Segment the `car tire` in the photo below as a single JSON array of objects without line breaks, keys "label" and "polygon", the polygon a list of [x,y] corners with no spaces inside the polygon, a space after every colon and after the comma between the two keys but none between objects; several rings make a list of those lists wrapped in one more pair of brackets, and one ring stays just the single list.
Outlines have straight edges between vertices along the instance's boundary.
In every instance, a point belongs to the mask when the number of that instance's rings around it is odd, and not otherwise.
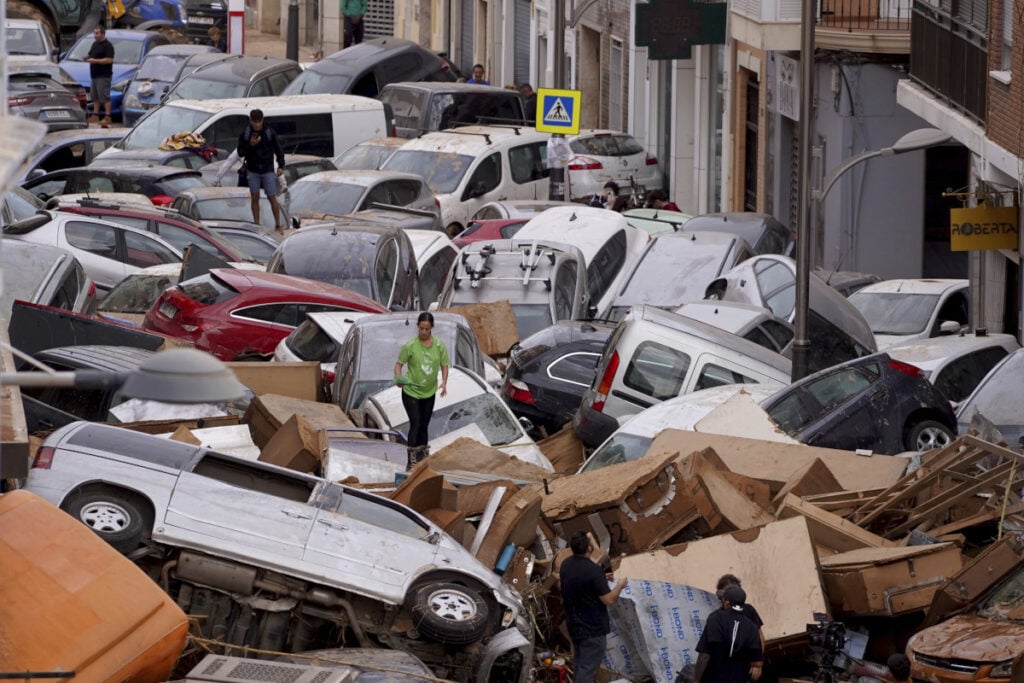
[{"label": "car tire", "polygon": [[475,643],[485,635],[489,618],[489,610],[487,604],[477,591],[458,584],[448,583],[431,583],[416,590],[412,610],[414,627],[425,637],[443,644],[460,646]]},{"label": "car tire", "polygon": [[138,497],[122,490],[110,487],[81,491],[71,495],[61,507],[84,524],[115,549],[122,553],[129,553],[148,541],[151,527],[151,515],[146,507]]},{"label": "car tire", "polygon": [[460,224],[456,223],[452,223],[446,226],[445,231],[449,238],[453,239],[465,229]]},{"label": "car tire", "polygon": [[936,420],[925,420],[912,425],[906,432],[904,446],[907,450],[916,451],[925,451],[946,446],[955,438],[955,434],[946,426]]}]

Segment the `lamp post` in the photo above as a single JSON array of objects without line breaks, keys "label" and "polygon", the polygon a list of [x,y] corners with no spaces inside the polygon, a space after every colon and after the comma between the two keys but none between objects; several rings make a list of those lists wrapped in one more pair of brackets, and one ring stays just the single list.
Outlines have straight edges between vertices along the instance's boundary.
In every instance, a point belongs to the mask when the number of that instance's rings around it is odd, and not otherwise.
[{"label": "lamp post", "polygon": [[[921,150],[948,142],[952,136],[944,131],[934,128],[923,128],[907,132],[891,146],[876,150],[869,150],[849,158],[828,172],[820,189],[811,189],[808,193],[801,192],[801,199],[806,202],[801,215],[807,218],[801,230],[799,247],[797,255],[796,306],[794,321],[795,334],[793,344],[791,381],[798,381],[809,374],[808,364],[810,343],[807,327],[809,304],[809,275],[811,268],[810,226],[812,217],[816,215],[817,209],[840,177],[859,163],[875,157],[884,157]],[[808,183],[805,173],[804,183]]]}]

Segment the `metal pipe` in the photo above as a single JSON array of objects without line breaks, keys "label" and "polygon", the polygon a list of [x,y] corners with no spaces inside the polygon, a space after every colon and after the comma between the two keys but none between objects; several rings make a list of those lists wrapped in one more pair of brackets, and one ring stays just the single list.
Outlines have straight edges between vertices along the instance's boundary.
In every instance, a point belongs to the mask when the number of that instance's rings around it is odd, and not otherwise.
[{"label": "metal pipe", "polygon": [[816,5],[815,0],[802,0],[801,29],[800,135],[798,152],[800,213],[798,222],[796,276],[796,293],[791,378],[794,383],[809,374],[809,350],[810,342],[808,332],[809,295],[809,276],[811,264],[813,227],[812,223],[813,215],[811,181],[811,153],[813,129],[815,22]]}]

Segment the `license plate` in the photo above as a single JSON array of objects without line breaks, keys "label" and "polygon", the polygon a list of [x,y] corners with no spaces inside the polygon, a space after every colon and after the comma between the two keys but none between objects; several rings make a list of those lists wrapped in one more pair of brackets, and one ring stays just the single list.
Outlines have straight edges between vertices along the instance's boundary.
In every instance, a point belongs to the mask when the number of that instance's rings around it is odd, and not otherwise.
[{"label": "license plate", "polygon": [[212,17],[204,17],[197,16],[193,17],[189,17],[188,22],[194,24],[214,25],[216,19]]},{"label": "license plate", "polygon": [[168,318],[173,318],[178,310],[174,305],[168,302],[163,302],[159,308],[159,312],[163,315]]},{"label": "license plate", "polygon": [[70,112],[65,110],[45,110],[42,112],[45,119],[68,119],[72,118]]}]

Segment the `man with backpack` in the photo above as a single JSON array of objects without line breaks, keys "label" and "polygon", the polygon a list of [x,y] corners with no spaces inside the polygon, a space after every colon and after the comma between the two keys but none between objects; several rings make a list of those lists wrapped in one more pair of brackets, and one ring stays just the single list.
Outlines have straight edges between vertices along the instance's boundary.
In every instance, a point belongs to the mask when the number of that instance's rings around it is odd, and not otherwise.
[{"label": "man with backpack", "polygon": [[[237,149],[239,156],[244,160],[243,164],[246,170],[251,199],[251,207],[254,223],[260,224],[260,188],[264,190],[270,204],[274,219],[275,230],[283,230],[280,205],[277,198],[278,190],[278,176],[283,175],[285,162],[284,154],[276,134],[270,127],[264,125],[264,115],[261,109],[254,109],[250,112],[249,123],[240,136]],[[276,173],[274,165],[275,157],[277,161]]]}]

